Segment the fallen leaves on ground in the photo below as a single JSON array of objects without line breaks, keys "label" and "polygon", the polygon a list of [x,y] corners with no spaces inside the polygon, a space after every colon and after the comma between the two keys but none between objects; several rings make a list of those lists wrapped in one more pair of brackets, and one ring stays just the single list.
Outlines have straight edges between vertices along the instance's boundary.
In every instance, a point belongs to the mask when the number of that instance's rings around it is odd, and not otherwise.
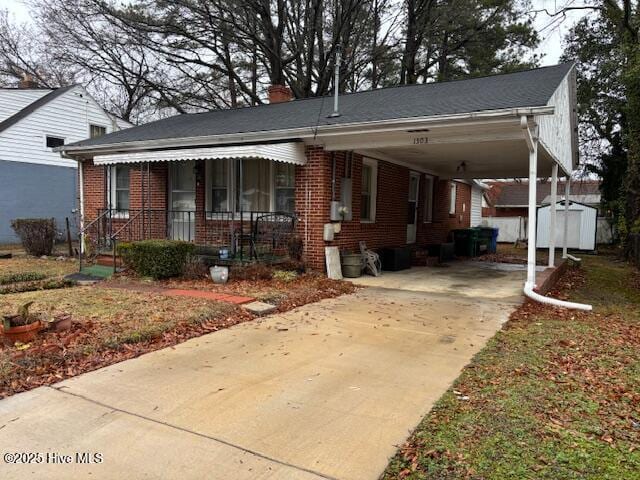
[{"label": "fallen leaves on ground", "polygon": [[594,312],[573,311],[527,301],[512,314],[510,320],[477,356],[425,418],[388,466],[384,479],[546,479],[635,479],[640,468],[640,294],[629,281],[636,273],[629,266],[610,257],[585,257],[583,269],[569,268],[550,296],[594,303]]}]

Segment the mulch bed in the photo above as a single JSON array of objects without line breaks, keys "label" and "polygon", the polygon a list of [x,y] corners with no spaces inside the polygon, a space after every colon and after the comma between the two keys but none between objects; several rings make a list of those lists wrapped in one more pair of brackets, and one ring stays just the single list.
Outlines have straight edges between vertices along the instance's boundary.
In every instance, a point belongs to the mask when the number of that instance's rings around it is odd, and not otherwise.
[{"label": "mulch bed", "polygon": [[106,348],[87,354],[83,352],[92,346],[96,330],[100,326],[91,321],[73,323],[71,329],[65,332],[41,332],[31,344],[28,350],[16,350],[10,359],[29,368],[29,375],[25,377],[22,369],[16,369],[12,372],[0,372],[2,379],[0,386],[0,399],[14,394],[42,386],[53,384],[68,378],[142,355],[157,350],[175,345],[195,337],[214,332],[246,321],[253,320],[253,316],[243,311],[237,310],[233,315],[209,320],[199,323],[183,323],[155,338],[131,344],[125,343],[116,348]]}]

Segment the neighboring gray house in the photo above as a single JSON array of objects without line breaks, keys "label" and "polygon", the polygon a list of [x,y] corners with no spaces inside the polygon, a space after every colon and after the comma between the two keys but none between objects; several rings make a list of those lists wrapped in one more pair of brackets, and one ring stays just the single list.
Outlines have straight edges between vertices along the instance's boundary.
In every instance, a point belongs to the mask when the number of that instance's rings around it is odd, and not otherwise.
[{"label": "neighboring gray house", "polygon": [[13,243],[18,240],[11,228],[11,220],[16,218],[37,217],[56,218],[59,230],[63,230],[65,217],[72,217],[72,211],[77,207],[77,161],[63,158],[52,149],[61,145],[101,135],[132,126],[128,123],[104,111],[82,86],[76,85],[55,89],[39,88],[29,79],[25,79],[15,88],[0,88],[0,243]]}]

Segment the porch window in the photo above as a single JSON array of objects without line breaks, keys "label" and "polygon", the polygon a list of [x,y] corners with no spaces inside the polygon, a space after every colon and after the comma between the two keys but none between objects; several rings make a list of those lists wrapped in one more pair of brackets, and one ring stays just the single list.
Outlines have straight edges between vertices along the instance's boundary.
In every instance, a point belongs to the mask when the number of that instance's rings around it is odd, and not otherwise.
[{"label": "porch window", "polygon": [[295,209],[295,165],[282,162],[276,162],[274,167],[275,203],[275,210],[279,212],[286,212],[293,213]]},{"label": "porch window", "polygon": [[274,211],[294,213],[295,209],[295,165],[283,162],[276,162],[265,159],[253,159],[219,160],[207,160],[206,169],[206,210],[213,212],[232,212],[248,211],[269,212]]},{"label": "porch window", "polygon": [[270,161],[265,159],[240,159],[242,170],[236,173],[236,188],[237,196],[236,200],[237,210],[250,211],[270,211],[271,169]]},{"label": "porch window", "polygon": [[429,175],[425,175],[425,188],[424,193],[425,197],[424,222],[429,223],[433,221],[434,180],[434,177]]},{"label": "porch window", "polygon": [[111,186],[111,208],[120,211],[125,211],[129,210],[130,202],[130,165],[117,165],[111,168],[111,176],[110,180]]},{"label": "porch window", "polygon": [[453,182],[450,182],[450,199],[449,214],[453,216],[456,212],[456,202],[457,190],[457,186],[456,182],[451,181]]},{"label": "porch window", "polygon": [[208,209],[217,212],[229,211],[229,160],[217,160],[210,162],[208,170],[209,174],[210,198]]},{"label": "porch window", "polygon": [[363,161],[362,170],[361,205],[361,209],[360,214],[361,222],[375,222],[376,204],[377,176],[377,162],[374,160],[365,158]]}]

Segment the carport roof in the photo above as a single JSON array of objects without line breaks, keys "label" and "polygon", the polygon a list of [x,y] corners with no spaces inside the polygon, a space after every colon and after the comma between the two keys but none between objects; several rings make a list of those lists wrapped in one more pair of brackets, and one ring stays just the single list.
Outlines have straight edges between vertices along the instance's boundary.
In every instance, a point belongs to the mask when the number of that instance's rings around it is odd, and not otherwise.
[{"label": "carport roof", "polygon": [[319,126],[342,125],[418,117],[423,117],[506,109],[545,106],[554,92],[572,67],[571,62],[519,72],[445,82],[385,88],[374,90],[340,95],[340,117],[329,117],[333,108],[332,101],[328,96],[296,100],[282,103],[190,114],[177,115],[136,127],[118,131],[98,138],[84,140],[64,146],[60,150],[71,153],[75,150],[85,150],[89,147],[104,147],[115,145],[126,150],[126,144],[151,141],[286,130],[308,128],[312,131]]}]

